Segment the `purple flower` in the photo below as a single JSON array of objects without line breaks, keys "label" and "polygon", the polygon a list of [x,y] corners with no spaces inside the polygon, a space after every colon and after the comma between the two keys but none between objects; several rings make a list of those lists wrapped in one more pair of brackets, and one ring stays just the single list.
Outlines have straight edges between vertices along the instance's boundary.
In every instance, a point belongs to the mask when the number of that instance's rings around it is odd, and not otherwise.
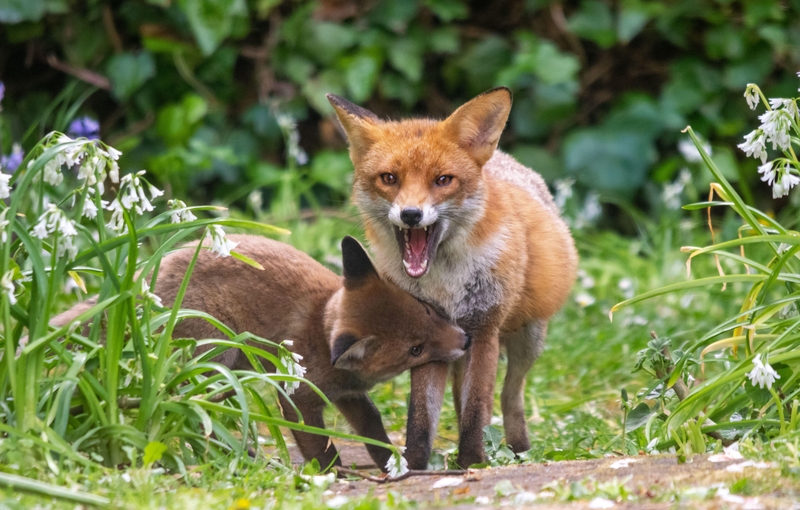
[{"label": "purple flower", "polygon": [[6,155],[0,155],[0,165],[7,173],[13,173],[21,164],[24,158],[24,152],[19,144],[15,143],[10,154]]},{"label": "purple flower", "polygon": [[74,138],[84,137],[93,140],[99,138],[99,131],[100,127],[97,121],[88,117],[84,117],[73,120],[70,124],[68,130],[68,134]]},{"label": "purple flower", "polygon": [[[5,86],[3,82],[1,80],[0,83],[0,102],[3,100],[5,91]],[[0,111],[2,111],[2,106],[0,106]]]}]

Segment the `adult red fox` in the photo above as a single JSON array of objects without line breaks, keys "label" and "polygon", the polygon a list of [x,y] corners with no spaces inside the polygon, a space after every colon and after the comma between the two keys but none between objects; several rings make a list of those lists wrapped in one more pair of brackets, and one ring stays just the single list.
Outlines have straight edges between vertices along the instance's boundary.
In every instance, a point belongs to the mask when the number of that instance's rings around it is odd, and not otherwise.
[{"label": "adult red fox", "polygon": [[[507,349],[508,366],[501,398],[507,444],[517,453],[530,449],[524,409],[523,391],[526,375],[543,349],[547,323],[566,300],[576,277],[577,255],[572,237],[541,176],[496,149],[513,101],[509,89],[499,88],[485,92],[462,106],[444,121],[425,119],[387,121],[335,95],[327,95],[347,135],[355,169],[352,200],[364,217],[367,237],[381,273],[414,296],[433,305],[458,324],[473,338],[471,351],[454,366],[453,389],[460,434],[458,462],[463,467],[484,461],[482,430],[490,421],[494,397],[494,387],[501,344]],[[446,364],[434,363],[412,370],[406,457],[412,469],[426,468],[439,416],[447,373]]]},{"label": "adult red fox", "polygon": [[[428,306],[380,277],[362,246],[352,237],[342,240],[343,277],[339,277],[307,255],[288,245],[256,236],[228,235],[237,244],[236,251],[260,263],[265,269],[259,270],[228,257],[218,258],[208,250],[201,251],[181,306],[211,314],[236,332],[248,332],[275,341],[292,340],[291,350],[301,356],[306,375],[336,406],[358,434],[389,443],[379,412],[367,394],[368,389],[413,367],[432,361],[452,361],[462,356],[469,345],[469,339],[460,328],[449,323]],[[154,292],[171,307],[195,251],[190,249],[175,251],[162,260]],[[292,431],[305,460],[317,459],[322,467],[341,464],[327,436]],[[324,428],[322,399],[306,385],[300,385],[291,397],[307,425]],[[222,338],[215,327],[202,319],[189,319],[178,324],[172,336],[178,338]],[[253,368],[242,351],[232,348],[214,359],[232,369]],[[50,324],[63,326],[95,303],[92,298],[54,318]],[[367,444],[369,453],[378,466],[384,469],[392,451]],[[298,417],[291,404],[281,397],[281,407],[287,420],[297,421]],[[265,368],[274,369],[266,362]]]}]

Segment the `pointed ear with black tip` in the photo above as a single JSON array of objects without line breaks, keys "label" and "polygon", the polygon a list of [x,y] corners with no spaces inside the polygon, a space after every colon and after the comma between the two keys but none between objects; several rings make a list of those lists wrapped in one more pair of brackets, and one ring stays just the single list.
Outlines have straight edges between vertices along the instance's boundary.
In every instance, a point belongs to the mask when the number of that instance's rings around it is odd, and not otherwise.
[{"label": "pointed ear with black tip", "polygon": [[369,256],[363,247],[357,240],[350,236],[346,236],[341,242],[344,283],[345,288],[350,289],[358,288],[372,278],[380,278]]},{"label": "pointed ear with black tip", "polygon": [[508,88],[500,87],[485,92],[460,107],[444,121],[447,130],[458,145],[468,152],[481,168],[490,159],[496,148],[510,113],[512,101],[512,93]]},{"label": "pointed ear with black tip", "polygon": [[360,370],[374,337],[367,337],[363,339],[359,339],[351,333],[342,333],[336,337],[331,347],[331,363],[335,368],[347,370]]},{"label": "pointed ear with black tip", "polygon": [[351,149],[351,157],[355,163],[366,151],[373,142],[374,138],[371,133],[372,130],[380,121],[376,115],[370,111],[354,104],[334,94],[327,94],[326,96],[333,108],[347,136]]}]

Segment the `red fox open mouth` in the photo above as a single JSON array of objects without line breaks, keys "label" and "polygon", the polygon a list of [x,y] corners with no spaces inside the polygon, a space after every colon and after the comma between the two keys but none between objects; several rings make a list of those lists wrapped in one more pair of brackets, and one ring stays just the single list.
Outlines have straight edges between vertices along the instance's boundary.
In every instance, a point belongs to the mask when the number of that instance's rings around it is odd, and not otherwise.
[{"label": "red fox open mouth", "polygon": [[428,270],[435,251],[435,246],[438,236],[437,225],[434,223],[426,227],[408,228],[403,228],[397,227],[396,234],[401,253],[403,263],[406,273],[413,278],[418,278],[426,274]]}]

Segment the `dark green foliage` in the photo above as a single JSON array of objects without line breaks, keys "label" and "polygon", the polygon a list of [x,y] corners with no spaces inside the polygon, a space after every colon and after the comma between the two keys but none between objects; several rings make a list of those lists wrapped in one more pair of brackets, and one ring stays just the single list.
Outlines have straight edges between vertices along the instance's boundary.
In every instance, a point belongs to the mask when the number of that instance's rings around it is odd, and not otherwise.
[{"label": "dark green foliage", "polygon": [[[197,199],[229,199],[243,183],[254,183],[264,160],[279,164],[285,156],[275,116],[282,111],[299,120],[302,147],[313,157],[344,149],[324,93],[337,93],[391,118],[412,114],[445,116],[463,101],[490,87],[505,85],[515,92],[515,107],[502,145],[526,163],[541,169],[549,179],[571,175],[583,186],[626,201],[655,202],[635,195],[650,181],[670,182],[685,163],[676,150],[680,129],[689,124],[714,143],[730,147],[739,141],[752,117],[741,96],[746,83],[760,82],[768,95],[790,95],[797,87],[793,72],[800,62],[800,5],[799,1],[669,2],[583,0],[563,3],[538,0],[479,3],[462,0],[301,1],[255,0],[106,1],[32,0],[4,2],[0,10],[0,78],[7,84],[3,123],[0,127],[0,152],[8,155],[15,140],[28,149],[41,134],[84,114],[101,120],[102,136],[124,149],[130,165],[150,168],[176,192],[191,191]],[[317,175],[311,195],[337,204],[346,197],[348,171],[338,165],[332,176]],[[719,165],[734,181],[739,179],[739,165],[755,166],[730,151],[715,155]],[[65,83],[76,79],[81,83],[61,99],[62,109],[51,106]],[[708,176],[695,167],[695,181],[706,184]],[[26,132],[33,121],[37,132]],[[273,184],[260,184],[278,193]]]}]

